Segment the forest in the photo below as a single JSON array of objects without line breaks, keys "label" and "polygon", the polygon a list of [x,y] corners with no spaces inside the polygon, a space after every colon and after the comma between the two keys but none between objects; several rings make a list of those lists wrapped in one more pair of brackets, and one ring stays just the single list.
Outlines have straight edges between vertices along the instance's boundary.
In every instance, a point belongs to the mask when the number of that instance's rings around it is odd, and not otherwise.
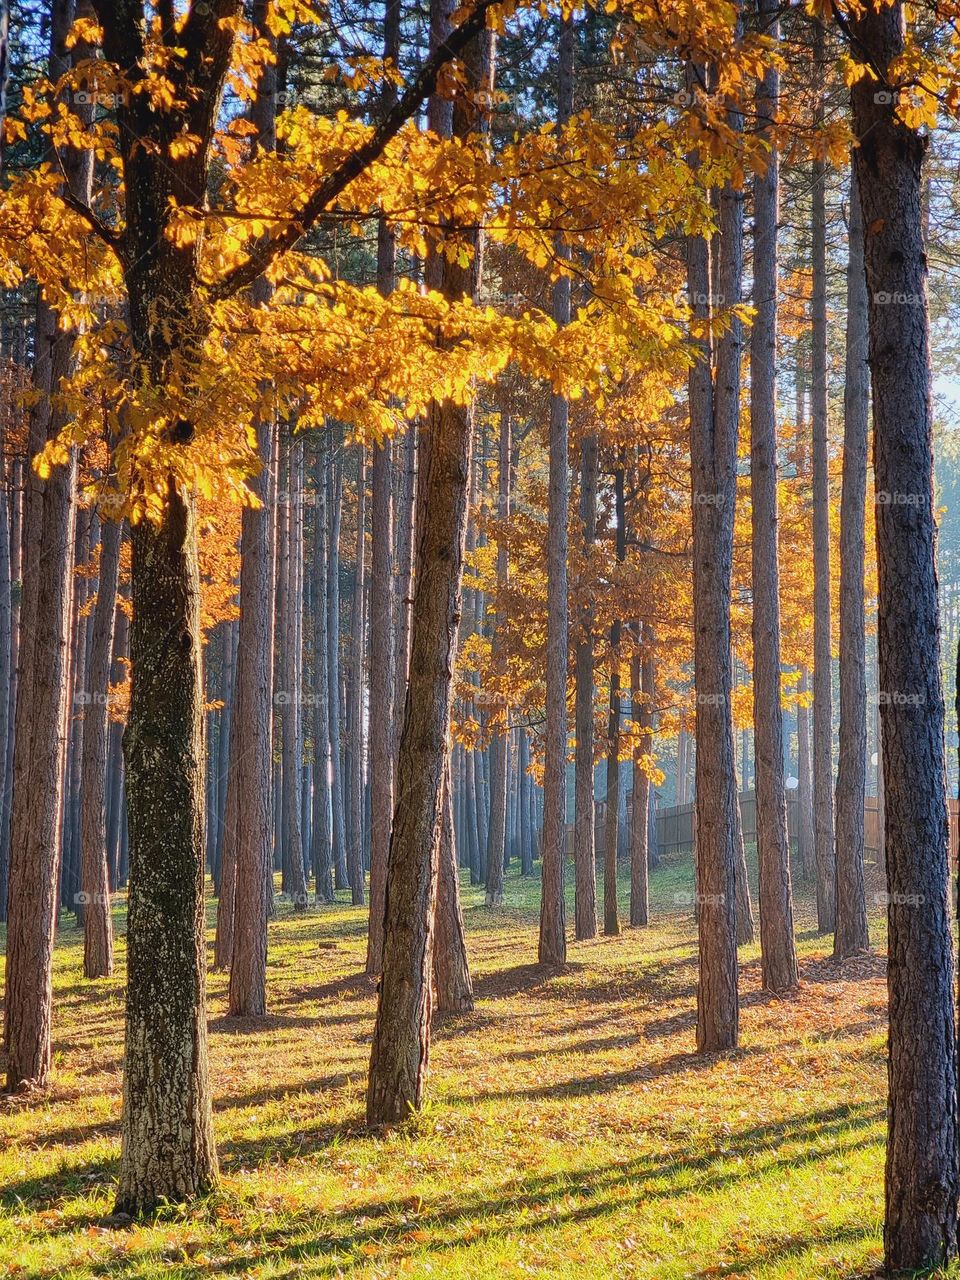
[{"label": "forest", "polygon": [[0,1276],[47,1280],[249,1277],[866,1280],[886,1275],[960,1277],[957,933],[960,760],[960,2],[942,0],[0,0],[0,1172]]}]

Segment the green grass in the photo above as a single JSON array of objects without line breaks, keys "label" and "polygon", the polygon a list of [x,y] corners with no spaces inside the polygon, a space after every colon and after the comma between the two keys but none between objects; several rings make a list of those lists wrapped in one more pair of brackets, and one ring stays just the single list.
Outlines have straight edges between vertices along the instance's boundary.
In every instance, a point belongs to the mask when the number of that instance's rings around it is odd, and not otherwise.
[{"label": "green grass", "polygon": [[761,1277],[778,1280],[869,1275],[880,1263],[885,1079],[883,957],[868,957],[838,969],[802,903],[798,922],[803,980],[797,996],[778,1001],[759,991],[758,948],[743,949],[741,1049],[709,1060],[693,1055],[697,939],[688,908],[676,906],[675,895],[691,888],[689,866],[677,863],[653,876],[654,926],[570,947],[568,968],[557,976],[535,966],[538,883],[508,875],[505,908],[488,912],[477,889],[463,890],[478,1009],[436,1026],[427,1108],[403,1130],[381,1138],[363,1132],[364,1089],[375,989],[362,975],[365,915],[341,903],[296,920],[285,908],[271,927],[270,1018],[240,1025],[225,1020],[225,978],[210,977],[211,1062],[224,1187],[214,1198],[127,1231],[104,1228],[118,1173],[124,943],[119,939],[117,978],[90,984],[81,977],[82,945],[77,929],[64,927],[56,946],[55,1083],[49,1093],[0,1104],[0,1275],[85,1280],[95,1277],[444,1277],[646,1278]]}]

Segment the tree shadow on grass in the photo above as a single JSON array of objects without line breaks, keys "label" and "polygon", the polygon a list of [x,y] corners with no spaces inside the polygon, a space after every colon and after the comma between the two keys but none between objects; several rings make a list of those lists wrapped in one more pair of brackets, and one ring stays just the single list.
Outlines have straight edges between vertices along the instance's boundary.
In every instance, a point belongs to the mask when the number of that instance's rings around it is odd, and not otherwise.
[{"label": "tree shadow on grass", "polygon": [[[722,1145],[706,1148],[694,1142],[665,1151],[599,1165],[527,1176],[507,1184],[494,1195],[483,1189],[469,1195],[443,1194],[430,1204],[410,1195],[355,1202],[324,1215],[305,1210],[265,1227],[260,1222],[246,1249],[239,1249],[228,1259],[178,1261],[178,1276],[197,1280],[215,1273],[245,1272],[251,1265],[270,1266],[271,1274],[282,1275],[284,1264],[328,1258],[316,1275],[343,1275],[370,1264],[371,1255],[408,1252],[412,1229],[416,1230],[417,1253],[441,1256],[469,1239],[472,1245],[516,1231],[524,1236],[600,1218],[631,1204],[667,1203],[694,1192],[699,1199],[774,1173],[833,1157],[878,1145],[881,1139],[866,1132],[883,1118],[883,1108],[864,1103],[840,1105],[806,1115],[749,1127],[722,1137]],[[117,1160],[89,1163],[51,1177],[27,1180],[4,1189],[0,1203],[12,1209],[54,1203],[57,1199],[116,1176]],[[259,1151],[260,1144],[223,1144],[230,1164],[250,1168],[251,1159],[295,1159],[367,1132],[360,1115],[345,1122],[288,1137],[285,1152],[274,1145]],[[806,1237],[773,1235],[768,1252],[692,1272],[691,1276],[735,1274],[774,1256],[797,1255],[816,1245],[866,1238],[873,1232],[868,1225],[861,1229],[837,1228]],[[162,1260],[154,1248],[125,1254],[123,1269],[132,1275],[153,1276]],[[54,1235],[81,1231],[88,1222],[75,1218],[49,1230]],[[30,1280],[52,1280],[62,1274],[55,1270],[33,1270]],[[112,1272],[115,1264],[107,1262],[95,1271]],[[757,1157],[766,1154],[773,1157],[758,1166]],[[780,1154],[785,1145],[801,1148]]]}]

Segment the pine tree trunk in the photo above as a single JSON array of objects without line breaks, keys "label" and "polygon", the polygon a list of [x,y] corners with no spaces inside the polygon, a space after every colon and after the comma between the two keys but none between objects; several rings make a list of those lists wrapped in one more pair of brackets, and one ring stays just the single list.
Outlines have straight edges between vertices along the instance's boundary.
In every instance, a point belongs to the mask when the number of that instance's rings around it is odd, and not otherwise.
[{"label": "pine tree trunk", "polygon": [[[371,514],[370,646],[370,701],[375,713],[370,716],[370,776],[371,800],[370,847],[370,907],[366,969],[369,974],[379,973],[382,962],[386,869],[393,812],[395,743],[393,717],[396,681],[393,635],[395,611],[393,588],[393,464],[392,441],[386,440],[373,446]],[[381,219],[378,230],[377,283],[381,293],[387,296],[395,289],[396,261],[396,241],[386,221]],[[384,61],[399,64],[401,35],[401,0],[387,0],[384,10]],[[384,114],[396,104],[396,86],[387,78],[380,92]]]},{"label": "pine tree trunk", "polygon": [[[347,852],[348,872],[351,885],[359,884],[363,894],[365,876],[364,857],[363,784],[364,736],[363,711],[365,543],[366,470],[364,453],[361,448],[358,452],[357,524],[354,566],[354,582],[351,613],[350,662],[348,693],[348,737],[350,744],[350,775]],[[367,972],[376,972],[380,967],[371,968],[372,961],[378,957],[368,951]],[[373,904],[371,899],[370,928],[376,928],[373,921]]]},{"label": "pine tree trunk", "polygon": [[459,876],[452,818],[449,761],[444,786],[436,908],[434,952],[434,1007],[437,1012],[466,1012],[474,1009],[474,999],[459,891]]},{"label": "pine tree trunk", "polygon": [[[896,94],[877,91],[877,80],[867,75],[851,89],[855,132],[862,142],[854,153],[864,229],[873,402],[879,593],[879,651],[888,887],[889,1092],[886,1173],[885,1263],[889,1271],[914,1271],[939,1265],[957,1254],[958,1186],[957,1079],[953,960],[950,930],[948,842],[932,455],[932,399],[926,283],[927,269],[921,218],[922,164],[928,139],[897,120]],[[904,47],[904,6],[869,7],[854,25],[855,49],[884,78]]]},{"label": "pine tree trunk", "polygon": [[[462,606],[462,584],[473,429],[472,409],[447,402],[433,405],[422,433],[418,471],[415,575],[409,680],[398,760],[396,807],[388,862],[384,951],[367,1095],[367,1121],[372,1126],[399,1123],[420,1107],[429,1057],[434,926],[443,816],[443,784],[449,749],[449,722],[458,631]],[[466,267],[435,257],[432,261],[433,283],[447,298],[475,297],[481,272],[479,233],[467,233],[473,240],[474,260]],[[453,105],[452,121],[447,103],[435,95],[430,102],[429,127],[442,136],[466,137],[472,126],[472,105],[460,94]],[[474,85],[492,89],[492,64],[485,35],[467,60]],[[431,44],[435,48],[450,35],[451,0],[433,0],[431,11]]]},{"label": "pine tree trunk", "polygon": [[[575,908],[575,937],[579,940],[594,938],[597,932],[594,764],[594,713],[595,685],[594,678],[593,607],[585,592],[577,621],[578,632],[575,661],[575,803],[574,828]],[[599,441],[594,433],[583,438],[580,459],[580,515],[583,528],[584,550],[588,556],[596,538]]]},{"label": "pine tree trunk", "polygon": [[313,613],[314,718],[313,723],[314,775],[312,838],[311,845],[314,876],[317,896],[324,901],[334,901],[332,869],[328,664],[327,572],[328,568],[325,459],[319,452],[315,459],[314,480]]},{"label": "pine tree trunk", "polygon": [[[564,868],[566,805],[568,622],[567,560],[569,492],[569,405],[563,397],[554,394],[550,401],[547,552],[547,629],[544,767],[544,814],[541,853],[542,892],[538,956],[540,963],[556,966],[566,963]],[[573,113],[576,37],[572,14],[562,20],[558,54],[558,125],[564,125]],[[571,288],[569,276],[559,278],[553,289],[553,319],[559,327],[569,323],[571,316]],[[557,240],[557,257],[569,257],[570,247]]]},{"label": "pine tree trunk", "polygon": [[[735,829],[736,787],[731,713],[730,602],[736,474],[737,420],[730,410],[738,380],[730,355],[739,352],[739,335],[733,331],[722,380],[718,368],[716,400],[724,390],[726,412],[715,402],[712,373],[712,344],[708,328],[704,337],[696,339],[696,359],[689,376],[693,559],[694,651],[696,713],[695,827],[700,976],[698,986],[697,1049],[706,1052],[736,1047],[738,1036]],[[691,236],[687,246],[688,286],[692,313],[705,327],[710,323],[712,290],[709,246],[702,237]],[[721,223],[725,262],[718,289],[728,304],[734,300],[733,281],[739,288],[737,228],[737,211],[734,193],[727,191],[722,202]],[[691,93],[701,76],[690,66],[687,79]]]},{"label": "pine tree trunk", "polygon": [[[491,778],[490,801],[490,818],[486,856],[486,906],[500,906],[503,900],[507,834],[508,736],[506,709],[503,724],[492,732],[489,753]],[[508,521],[510,514],[511,456],[511,419],[507,409],[501,409],[499,442],[498,519]],[[508,554],[506,542],[502,537],[498,544],[496,568],[498,591],[505,591],[508,580]],[[507,619],[499,613],[495,621],[492,651],[495,670],[501,661],[502,633]]]},{"label": "pine tree trunk", "polygon": [[[778,314],[778,264],[779,156],[772,146],[765,171],[754,179],[754,321],[751,331],[750,362],[751,397],[750,402],[751,454],[754,730],[756,815],[762,984],[769,991],[782,992],[795,986],[799,976],[795,949],[784,770],[781,659],[780,580],[778,543],[776,354]],[[757,94],[757,115],[768,139],[778,111],[779,75],[773,66],[767,68]],[[776,43],[779,39],[778,6],[775,0],[761,0],[760,15],[765,34]]]},{"label": "pine tree trunk", "polygon": [[[797,851],[802,877],[809,882],[815,876],[814,846],[814,832],[810,725],[811,717],[809,707],[797,707],[798,762],[798,820]],[[798,689],[800,693],[808,694],[810,690],[809,673],[804,669],[801,673]]]},{"label": "pine tree trunk", "polygon": [[[609,681],[610,699],[607,740],[606,801],[604,832],[604,935],[614,936],[620,933],[617,888],[617,866],[621,786],[620,741],[621,699],[620,693],[619,652],[622,630],[621,620],[617,618],[611,626],[610,641],[611,652]],[[626,526],[625,519],[624,470],[622,465],[615,471],[616,560],[622,564],[626,555]]]},{"label": "pine tree trunk", "polygon": [[[332,856],[337,890],[348,887],[344,804],[341,727],[340,672],[340,542],[343,479],[342,456],[332,457],[328,472],[327,506],[329,527],[328,592],[328,682],[331,770]],[[351,887],[352,905],[363,905],[364,901],[363,884]],[[338,455],[342,455],[342,443],[336,445]]]},{"label": "pine tree trunk", "polygon": [[284,621],[280,639],[281,665],[286,698],[281,707],[282,795],[284,826],[284,866],[289,879],[286,887],[295,910],[305,910],[308,903],[305,875],[300,803],[300,790],[302,766],[302,702],[301,635],[299,621],[302,615],[301,580],[299,567],[302,559],[302,540],[299,535],[299,513],[302,509],[302,485],[298,464],[302,442],[290,440],[281,443],[281,451],[286,454],[283,471],[286,478],[287,502],[279,513],[285,531],[282,617]]},{"label": "pine tree trunk", "polygon": [[[812,164],[812,259],[811,336],[812,344],[811,399],[813,492],[814,628],[813,715],[812,737],[814,840],[818,927],[820,932],[833,932],[835,922],[834,816],[833,811],[830,540],[828,429],[826,267],[825,160],[818,158]],[[826,66],[822,22],[815,20],[813,58],[818,69]],[[823,100],[819,95],[816,120],[823,120]]]},{"label": "pine tree trunk", "polygon": [[104,520],[102,526],[98,580],[90,665],[87,684],[90,697],[86,704],[82,761],[81,874],[84,938],[84,976],[97,979],[113,972],[113,937],[107,857],[105,794],[108,726],[108,689],[117,602],[118,569],[122,527],[114,521]]},{"label": "pine tree trunk", "polygon": [[[52,958],[56,922],[63,778],[66,743],[65,722],[69,659],[68,649],[75,520],[76,457],[72,454],[69,463],[58,468],[42,483],[29,463],[24,517],[23,590],[14,748],[6,962],[5,1035],[8,1090],[46,1085],[51,1062]],[[38,305],[35,383],[43,398],[31,415],[28,445],[29,459],[66,424],[62,409],[53,409],[46,397],[69,371],[72,337],[57,328],[55,315],[42,303]],[[66,0],[57,0],[52,10],[50,72],[55,82],[69,67],[65,41],[74,13]],[[89,152],[71,151],[55,160],[64,167],[74,197],[88,201],[93,163]],[[84,46],[77,45],[74,56],[85,56]]]},{"label": "pine tree trunk", "polygon": [[840,960],[869,948],[864,875],[864,807],[866,787],[866,691],[864,575],[865,544],[865,504],[868,445],[869,392],[867,291],[864,270],[864,236],[855,171],[852,167],[848,235],[846,370],[844,393],[844,436],[840,526],[839,744],[835,804],[836,834],[836,928],[833,955]]},{"label": "pine tree trunk", "polygon": [[[647,766],[653,753],[653,700],[655,696],[655,661],[650,653],[643,657],[637,653],[632,660],[632,704],[637,733],[637,743],[634,754],[633,783],[630,830],[631,872],[630,921],[632,926],[646,926],[649,922],[649,879],[650,859],[649,846],[651,786]],[[647,627],[644,632],[648,645],[652,638]]]}]

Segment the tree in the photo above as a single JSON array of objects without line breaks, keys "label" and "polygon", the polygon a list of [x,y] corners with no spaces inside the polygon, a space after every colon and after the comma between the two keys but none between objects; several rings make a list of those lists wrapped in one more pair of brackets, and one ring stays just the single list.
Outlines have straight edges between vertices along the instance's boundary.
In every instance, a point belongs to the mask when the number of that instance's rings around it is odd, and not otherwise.
[{"label": "tree", "polygon": [[[826,227],[825,194],[827,167],[825,158],[816,155],[812,167],[812,255],[813,281],[811,301],[811,401],[813,504],[814,598],[813,605],[814,639],[812,754],[814,835],[818,928],[822,932],[833,931],[835,920],[834,818],[833,811],[831,624],[828,423],[826,261]],[[826,65],[823,23],[815,18],[813,25],[813,63],[820,69]],[[822,126],[824,110],[823,93],[817,93],[815,125]]]},{"label": "tree", "polygon": [[89,978],[107,976],[113,972],[113,938],[110,889],[107,860],[105,790],[107,754],[109,676],[112,656],[122,525],[105,519],[102,526],[96,606],[94,616],[82,749],[81,830],[81,889],[83,905],[84,949],[84,975]]},{"label": "tree", "polygon": [[869,948],[864,879],[864,805],[866,785],[866,695],[864,573],[869,394],[867,294],[863,260],[864,240],[855,167],[851,171],[848,237],[846,361],[840,543],[839,726],[839,745],[835,800],[836,830],[836,909],[834,955],[840,960]]},{"label": "tree", "polygon": [[[452,679],[462,601],[462,586],[473,431],[472,407],[448,401],[435,402],[421,430],[415,532],[416,540],[409,679],[397,769],[397,797],[388,859],[383,959],[365,1108],[369,1125],[378,1126],[399,1123],[420,1107],[429,1056],[434,922],[444,812],[443,783],[448,764]],[[429,282],[448,298],[476,296],[481,272],[479,230],[459,232],[470,252],[466,266],[436,254],[430,264]],[[438,135],[466,139],[475,125],[475,96],[460,90],[451,107],[436,94],[431,98],[429,124]],[[435,50],[449,44],[452,8],[449,0],[431,0],[431,45]],[[469,58],[473,91],[489,89],[493,66],[479,39]]]},{"label": "tree", "polygon": [[855,132],[861,143],[853,152],[863,221],[873,409],[879,593],[878,627],[888,892],[889,1090],[884,1241],[886,1267],[893,1272],[932,1268],[957,1255],[958,1186],[957,1078],[953,959],[950,932],[948,842],[931,438],[932,416],[925,250],[922,231],[921,198],[926,137],[902,117],[894,68],[905,47],[904,6],[870,4],[852,24],[852,51],[862,70],[851,94]]},{"label": "tree", "polygon": [[[691,235],[687,243],[687,266],[690,307],[701,335],[694,339],[695,358],[689,373],[690,444],[692,504],[694,661],[697,759],[695,790],[696,860],[700,966],[698,989],[697,1048],[703,1053],[737,1046],[738,1014],[734,826],[736,799],[731,707],[730,607],[739,397],[739,330],[730,329],[722,373],[718,363],[715,393],[712,371],[713,347],[710,330],[713,294],[709,245],[701,235]],[[721,197],[720,228],[722,262],[717,292],[727,301],[739,295],[742,213],[737,195],[728,182]],[[687,90],[692,96],[704,79],[702,69],[688,63]]]},{"label": "tree", "polygon": [[[75,513],[76,456],[72,451],[63,466],[44,481],[31,469],[25,500],[23,547],[23,592],[14,744],[4,1030],[7,1053],[7,1088],[13,1092],[27,1085],[45,1086],[51,1060],[52,987],[51,982],[60,840],[59,826],[66,745],[66,707]],[[37,312],[35,385],[42,397],[31,416],[28,447],[31,462],[68,422],[63,408],[53,408],[47,397],[58,389],[71,368],[72,340],[60,327],[52,307],[41,300]],[[51,20],[50,72],[54,81],[67,71],[70,58],[66,45],[73,7],[65,0],[55,3]],[[91,153],[74,149],[59,158],[71,196],[84,204],[89,200],[92,171]]]},{"label": "tree", "polygon": [[[394,729],[393,724],[394,673],[393,528],[393,466],[392,443],[388,438],[373,447],[371,510],[372,559],[370,589],[370,699],[375,712],[370,718],[370,771],[371,807],[370,858],[370,907],[367,964],[367,973],[378,974],[382,960],[385,881],[393,806]],[[377,286],[387,295],[394,290],[396,266],[396,243],[388,224],[381,217],[378,228]],[[384,16],[384,61],[399,63],[401,9],[400,0],[387,0]],[[388,110],[396,100],[396,88],[388,77],[383,86],[383,110]]]},{"label": "tree", "polygon": [[[597,932],[594,767],[594,702],[595,698],[593,616],[592,603],[584,592],[577,621],[578,635],[575,652],[575,763],[574,860],[575,888],[575,937],[579,940],[594,938]],[[588,432],[581,439],[579,474],[579,514],[583,529],[584,554],[588,555],[596,540],[599,443],[595,432]]]},{"label": "tree", "polygon": [[[275,596],[275,506],[271,505],[268,478],[265,470],[251,482],[260,505],[244,508],[241,519],[240,569],[236,711],[230,740],[231,768],[236,790],[235,862],[228,1008],[231,1016],[251,1017],[266,1014],[267,913],[268,887],[272,896],[272,842],[271,781],[273,726],[274,613],[272,606]],[[277,89],[276,65],[267,63],[251,110],[259,148],[267,152],[274,148]],[[257,420],[257,452],[265,465],[272,456],[276,424],[274,414],[266,411]],[[253,286],[254,301],[262,307],[270,301],[271,287],[262,279]],[[266,2],[259,0],[254,9],[254,27],[266,36]]]},{"label": "tree", "polygon": [[[489,752],[491,780],[490,795],[490,817],[486,855],[486,902],[488,906],[502,905],[506,845],[508,746],[508,732],[505,724],[493,730]],[[498,502],[500,519],[509,519],[511,472],[510,462],[511,448],[511,419],[509,413],[505,408],[501,410],[498,446]],[[506,587],[508,576],[508,554],[506,544],[502,540],[498,544],[496,569],[498,589],[502,591]],[[498,617],[495,624],[493,645],[499,651],[505,619]]]},{"label": "tree", "polygon": [[[562,965],[566,959],[566,941],[564,891],[564,860],[566,801],[568,626],[567,556],[569,489],[569,406],[565,397],[554,394],[550,401],[547,552],[547,633],[544,768],[544,813],[541,852],[542,891],[538,955],[541,964]],[[576,43],[572,16],[562,21],[559,44],[558,121],[562,126],[572,115]],[[560,275],[553,289],[553,316],[558,327],[570,323],[571,283],[568,275]],[[570,247],[558,240],[556,254],[561,261],[570,255]]]},{"label": "tree", "polygon": [[[780,581],[778,548],[776,355],[778,300],[777,230],[779,203],[778,151],[771,142],[768,164],[754,179],[753,301],[755,310],[750,347],[750,394],[752,541],[751,564],[753,604],[752,617],[757,840],[762,984],[777,993],[797,985],[798,971],[794,939],[784,771],[780,639]],[[767,67],[757,93],[757,114],[768,140],[776,117],[779,93],[779,74],[773,65]],[[760,19],[768,37],[778,40],[778,6],[769,0],[759,0]]]}]

